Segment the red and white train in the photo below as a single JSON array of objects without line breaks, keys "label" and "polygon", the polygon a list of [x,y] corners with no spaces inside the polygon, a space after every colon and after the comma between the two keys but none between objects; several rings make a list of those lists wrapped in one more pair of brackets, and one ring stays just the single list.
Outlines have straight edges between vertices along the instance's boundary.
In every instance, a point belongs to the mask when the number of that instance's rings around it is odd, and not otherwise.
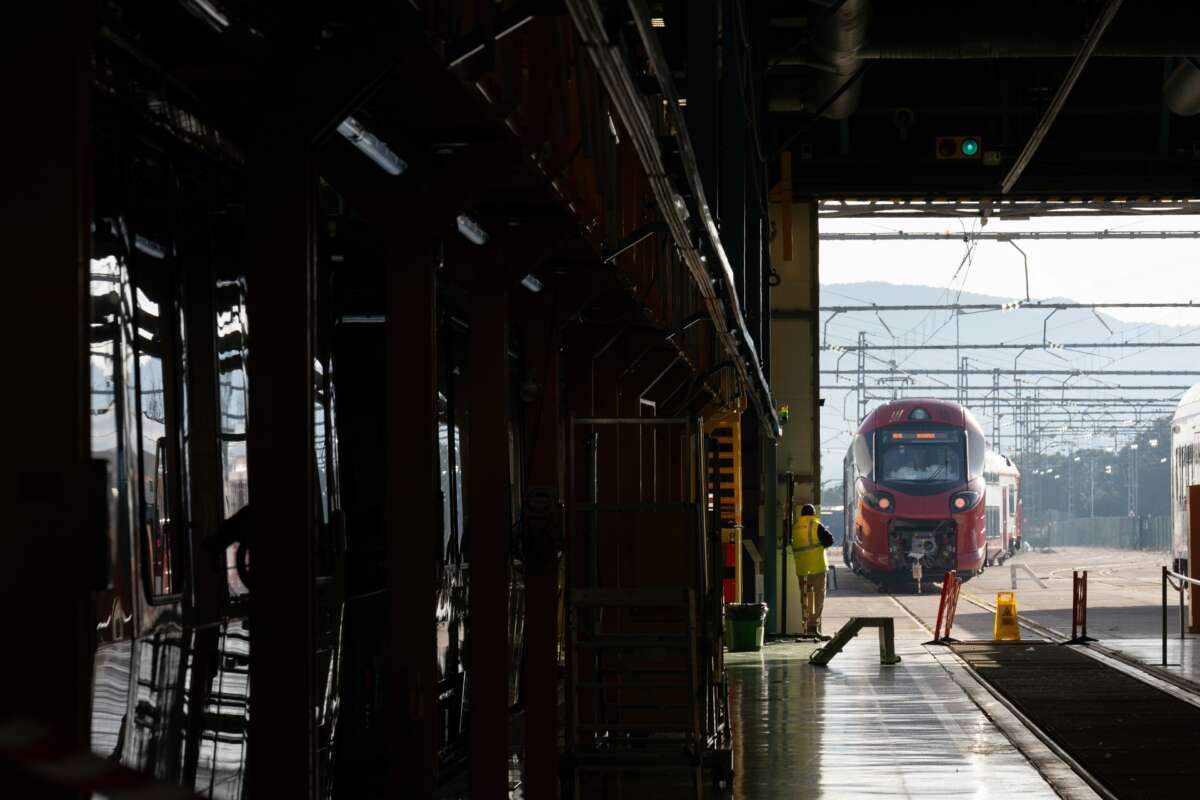
[{"label": "red and white train", "polygon": [[[847,566],[869,575],[908,574],[930,578],[939,577],[944,570],[957,569],[961,577],[970,577],[1019,546],[1019,472],[1005,457],[989,454],[982,429],[971,413],[956,403],[932,398],[889,402],[868,413],[855,435],[844,461],[845,530],[843,553]],[[1000,522],[989,532],[989,484],[993,482]]]}]

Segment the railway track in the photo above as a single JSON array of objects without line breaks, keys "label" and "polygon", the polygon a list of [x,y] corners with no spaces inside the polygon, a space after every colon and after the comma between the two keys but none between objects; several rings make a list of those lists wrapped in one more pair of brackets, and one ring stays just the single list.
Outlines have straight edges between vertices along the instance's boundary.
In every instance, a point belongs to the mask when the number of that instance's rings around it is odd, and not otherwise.
[{"label": "railway track", "polygon": [[[1070,638],[1061,631],[1029,619],[1020,619],[1021,627],[1039,639],[1016,642],[959,642],[949,647],[965,670],[1101,797],[1134,800],[1169,796],[1200,778],[1200,765],[1194,757],[1194,735],[1200,728],[1200,696],[1195,687],[1164,671],[1134,661],[1092,642],[1085,646],[1062,646]],[[904,602],[904,597],[888,592],[893,601],[924,628],[930,629],[918,613]],[[994,613],[996,606],[964,591],[960,599]]]}]

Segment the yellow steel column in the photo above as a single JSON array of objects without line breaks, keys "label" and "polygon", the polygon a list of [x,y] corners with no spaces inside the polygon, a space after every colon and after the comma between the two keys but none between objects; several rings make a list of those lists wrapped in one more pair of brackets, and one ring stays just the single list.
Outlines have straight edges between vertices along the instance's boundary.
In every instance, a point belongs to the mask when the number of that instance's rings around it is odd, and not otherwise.
[{"label": "yellow steel column", "polygon": [[742,512],[741,418],[743,411],[739,408],[705,417],[705,433],[716,438],[717,458],[709,464],[709,494],[718,511],[724,566],[723,578],[725,602],[740,602],[743,577],[742,534],[743,527]]}]

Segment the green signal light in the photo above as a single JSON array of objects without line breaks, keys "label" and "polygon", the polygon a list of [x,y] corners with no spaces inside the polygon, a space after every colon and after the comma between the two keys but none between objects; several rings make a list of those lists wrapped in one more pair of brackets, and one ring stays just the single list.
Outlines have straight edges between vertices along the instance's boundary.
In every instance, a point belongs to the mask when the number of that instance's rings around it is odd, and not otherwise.
[{"label": "green signal light", "polygon": [[960,147],[961,151],[964,156],[973,157],[979,152],[979,144],[978,140],[971,138],[966,138],[962,140]]}]

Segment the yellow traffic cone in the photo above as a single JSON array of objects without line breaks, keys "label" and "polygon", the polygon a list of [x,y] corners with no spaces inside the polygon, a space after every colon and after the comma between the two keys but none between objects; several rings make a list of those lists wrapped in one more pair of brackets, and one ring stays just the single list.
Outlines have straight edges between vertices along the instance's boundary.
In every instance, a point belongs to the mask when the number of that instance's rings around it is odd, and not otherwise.
[{"label": "yellow traffic cone", "polygon": [[993,637],[995,641],[1020,641],[1020,635],[1015,592],[1007,591],[997,592],[996,603],[996,608]]}]

